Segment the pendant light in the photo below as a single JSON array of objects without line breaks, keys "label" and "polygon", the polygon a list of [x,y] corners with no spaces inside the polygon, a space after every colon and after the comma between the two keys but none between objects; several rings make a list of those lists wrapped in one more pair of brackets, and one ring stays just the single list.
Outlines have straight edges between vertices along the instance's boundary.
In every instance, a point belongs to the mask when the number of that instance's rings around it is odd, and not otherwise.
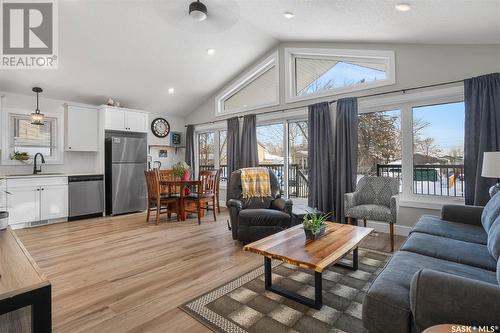
[{"label": "pendant light", "polygon": [[206,19],[207,17],[207,7],[202,3],[198,0],[194,2],[192,2],[189,6],[189,14],[194,20],[198,21],[202,21]]},{"label": "pendant light", "polygon": [[39,93],[43,92],[42,88],[38,87],[34,87],[33,86],[32,91],[36,93],[36,109],[34,113],[31,113],[31,124],[34,125],[38,125],[43,126],[44,124],[44,114],[40,112],[39,107]]}]

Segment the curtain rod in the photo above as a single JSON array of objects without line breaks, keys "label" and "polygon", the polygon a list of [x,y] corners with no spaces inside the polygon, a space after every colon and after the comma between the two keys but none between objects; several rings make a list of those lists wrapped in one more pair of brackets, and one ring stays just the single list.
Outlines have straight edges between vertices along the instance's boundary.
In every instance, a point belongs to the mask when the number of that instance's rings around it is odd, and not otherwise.
[{"label": "curtain rod", "polygon": [[[426,85],[409,88],[389,91],[359,96],[356,98],[366,98],[396,93],[402,93],[404,94],[409,91],[417,90],[446,85],[460,83],[465,80],[456,80],[440,83]],[[305,108],[308,106],[306,105],[304,106],[299,106],[284,108],[276,110],[272,110],[264,112],[256,113],[257,116],[268,114],[283,112],[293,110]],[[225,121],[233,117],[228,117],[222,119],[194,124],[189,124],[195,126],[210,124],[213,124]],[[328,102],[330,105],[338,101],[338,99],[335,99]],[[241,115],[237,118],[242,118],[245,116]],[[186,128],[189,125],[185,125]]]}]

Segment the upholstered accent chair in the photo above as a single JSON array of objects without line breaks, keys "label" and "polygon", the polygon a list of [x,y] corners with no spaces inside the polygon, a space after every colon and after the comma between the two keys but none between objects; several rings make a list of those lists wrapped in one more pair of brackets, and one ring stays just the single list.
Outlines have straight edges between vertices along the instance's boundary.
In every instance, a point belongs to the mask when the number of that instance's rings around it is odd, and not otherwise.
[{"label": "upholstered accent chair", "polygon": [[345,194],[345,215],[351,224],[353,218],[362,219],[366,228],[366,220],[382,221],[389,224],[390,230],[391,251],[394,251],[394,225],[397,220],[397,202],[399,190],[399,182],[396,178],[388,177],[365,176],[359,180],[355,192]]},{"label": "upholstered accent chair", "polygon": [[229,199],[227,205],[229,209],[231,228],[233,239],[238,239],[244,244],[252,242],[270,235],[290,227],[291,223],[292,201],[281,197],[279,182],[277,177],[273,171],[269,170],[271,192],[271,196],[262,198],[258,197],[242,198],[242,192],[241,171],[237,170],[231,173],[230,184],[228,195]]}]

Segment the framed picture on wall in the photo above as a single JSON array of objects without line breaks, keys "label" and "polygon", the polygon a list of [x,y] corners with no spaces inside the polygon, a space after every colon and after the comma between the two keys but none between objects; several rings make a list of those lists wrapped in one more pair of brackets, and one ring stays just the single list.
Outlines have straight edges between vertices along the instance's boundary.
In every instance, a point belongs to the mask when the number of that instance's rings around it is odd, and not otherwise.
[{"label": "framed picture on wall", "polygon": [[171,139],[171,145],[174,146],[180,146],[181,144],[181,134],[182,133],[178,132],[171,131],[170,135]]},{"label": "framed picture on wall", "polygon": [[159,158],[167,158],[168,156],[168,151],[166,150],[159,150]]}]

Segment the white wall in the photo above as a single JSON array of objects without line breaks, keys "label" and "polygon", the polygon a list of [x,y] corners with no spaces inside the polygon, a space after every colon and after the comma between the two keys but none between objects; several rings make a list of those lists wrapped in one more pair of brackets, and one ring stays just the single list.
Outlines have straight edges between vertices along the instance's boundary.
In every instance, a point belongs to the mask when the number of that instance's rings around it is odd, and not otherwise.
[{"label": "white wall", "polygon": [[[62,164],[43,164],[43,172],[70,173],[102,173],[101,167],[101,162],[97,153],[91,152],[63,152],[63,160]],[[24,95],[0,92],[0,96],[4,96],[1,101],[0,112],[5,112],[5,109],[15,109],[24,110],[27,114],[33,112],[36,104],[35,95]],[[97,106],[87,105],[65,101],[40,97],[40,109],[42,113],[47,112],[58,114],[64,117],[64,104],[78,105],[97,108]],[[157,117],[162,117],[169,121],[171,126],[171,130],[181,132],[183,140],[185,135],[184,119],[180,117],[170,116],[163,114],[149,114],[150,121]],[[19,165],[0,165],[0,175],[17,174],[28,173],[32,172],[33,165],[17,164]],[[161,159],[162,167],[168,167],[180,160],[184,160],[184,149],[179,149],[177,155],[173,149],[171,149],[167,159]],[[149,144],[170,144],[170,135],[162,139],[155,137],[148,129],[148,138]],[[158,152],[154,150],[152,150],[153,160],[158,159]],[[57,126],[64,126],[64,122],[60,121]],[[3,128],[1,123],[0,128]]]},{"label": "white wall", "polygon": [[[387,44],[313,43],[283,43],[278,47],[280,52],[280,69],[284,68],[283,48],[288,47],[331,48],[350,49],[394,50],[396,58],[396,83],[393,85],[342,95],[320,98],[289,104],[284,104],[284,84],[281,84],[280,90],[281,102],[279,106],[257,110],[250,112],[256,113],[289,107],[304,106],[323,101],[328,101],[347,96],[358,96],[375,93],[464,79],[484,74],[500,71],[500,45],[449,45],[443,46],[439,45]],[[413,226],[420,216],[426,214],[439,215],[439,209],[433,208],[425,209],[405,206],[399,208],[398,224],[403,228],[396,228],[396,232],[403,234],[408,231],[408,226]],[[186,117],[186,124],[192,124],[218,120],[215,116],[215,97],[222,88]],[[284,83],[284,73],[282,69],[279,80]],[[236,79],[232,78],[224,87]],[[257,59],[257,63],[263,59]],[[283,116],[287,115],[286,110]]]},{"label": "white wall", "polygon": [[[185,156],[185,148],[180,148],[176,150],[171,148],[166,149],[167,151],[167,158],[160,158],[158,155],[160,150],[166,148],[151,148],[150,153],[153,157],[153,161],[160,161],[162,165],[161,164],[161,169],[171,169],[172,165],[180,161],[183,161]],[[185,126],[184,118],[175,116],[168,116],[164,114],[152,113],[149,116],[149,122],[151,123],[155,118],[160,117],[165,118],[169,122],[171,131],[180,132],[182,133],[182,141],[181,146],[185,146]],[[152,145],[156,144],[161,145],[170,145],[171,141],[171,133],[164,138],[159,138],[154,135],[149,130],[148,135],[148,144]]]}]

